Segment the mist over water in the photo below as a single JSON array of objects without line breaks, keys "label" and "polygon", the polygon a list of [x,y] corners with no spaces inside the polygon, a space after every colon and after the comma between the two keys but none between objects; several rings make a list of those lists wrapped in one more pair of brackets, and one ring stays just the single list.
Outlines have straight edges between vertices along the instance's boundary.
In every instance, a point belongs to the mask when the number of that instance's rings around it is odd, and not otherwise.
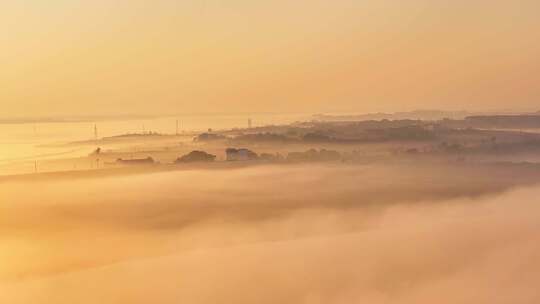
[{"label": "mist over water", "polygon": [[[34,123],[31,118],[21,120],[25,123],[4,122],[0,119],[0,148],[0,165],[4,162],[16,160],[25,157],[33,157],[33,159],[44,159],[43,154],[65,152],[69,149],[55,150],[50,147],[43,147],[48,145],[80,140],[89,140],[94,139],[94,125],[98,127],[98,138],[130,133],[155,132],[163,134],[174,134],[176,130],[176,123],[178,119],[180,131],[204,131],[209,128],[216,129],[228,129],[246,127],[248,118],[252,120],[254,126],[289,123],[309,118],[310,114],[287,114],[253,113],[251,114],[210,114],[202,115],[188,114],[166,117],[159,116],[144,118],[136,116],[132,118],[96,117],[71,118],[63,122],[45,122],[36,118]],[[83,154],[72,153],[70,156]],[[62,121],[62,117],[57,120]]]},{"label": "mist over water", "polygon": [[461,169],[453,167],[374,165],[366,166],[319,165],[315,166],[263,166],[231,170],[196,170],[96,178],[4,181],[0,186],[0,303],[11,303],[204,303],[434,303],[538,303],[536,283],[540,278],[539,207],[535,199],[540,193],[538,186],[519,187],[519,172],[508,172],[508,177],[492,173],[489,168]]}]

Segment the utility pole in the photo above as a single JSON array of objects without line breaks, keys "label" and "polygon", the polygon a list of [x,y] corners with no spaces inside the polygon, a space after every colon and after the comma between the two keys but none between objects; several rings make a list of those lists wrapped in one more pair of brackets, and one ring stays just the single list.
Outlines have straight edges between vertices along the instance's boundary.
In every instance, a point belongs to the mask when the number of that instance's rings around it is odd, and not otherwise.
[{"label": "utility pole", "polygon": [[252,121],[250,117],[248,120],[248,128],[251,129],[252,127]]},{"label": "utility pole", "polygon": [[95,124],[94,127],[94,138],[97,143],[98,137],[98,133],[97,124]]},{"label": "utility pole", "polygon": [[176,123],[176,136],[180,135],[179,134],[179,121],[177,118]]}]

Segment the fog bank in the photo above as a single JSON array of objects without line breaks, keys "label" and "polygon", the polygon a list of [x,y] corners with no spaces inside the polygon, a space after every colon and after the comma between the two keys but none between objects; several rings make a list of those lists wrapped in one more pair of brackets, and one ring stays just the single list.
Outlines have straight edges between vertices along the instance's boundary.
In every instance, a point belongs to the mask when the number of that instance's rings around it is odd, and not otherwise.
[{"label": "fog bank", "polygon": [[174,172],[99,179],[4,183],[0,184],[0,245],[0,302],[7,303],[193,303],[425,303],[538,303],[536,284],[540,278],[539,207],[535,199],[540,193],[539,187],[520,188],[517,176],[500,175],[478,169],[439,168],[436,172],[420,167],[370,166],[295,166],[291,167],[263,167],[235,170]]}]

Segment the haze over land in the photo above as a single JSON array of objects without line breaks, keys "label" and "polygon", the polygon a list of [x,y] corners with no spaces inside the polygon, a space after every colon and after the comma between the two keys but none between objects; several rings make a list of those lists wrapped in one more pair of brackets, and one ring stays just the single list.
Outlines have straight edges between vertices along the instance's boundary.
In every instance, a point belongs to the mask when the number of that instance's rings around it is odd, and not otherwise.
[{"label": "haze over land", "polygon": [[[435,298],[442,303],[534,303],[539,300],[536,288],[539,250],[537,233],[540,213],[535,199],[540,190],[540,157],[540,114],[473,116],[434,120],[403,119],[410,115],[424,115],[436,119],[440,112],[412,112],[386,116],[381,120],[353,120],[367,117],[354,115],[317,115],[309,121],[212,130],[163,133],[149,130],[130,133],[113,133],[132,122],[116,122],[104,130],[116,135],[90,139],[79,137],[79,131],[59,132],[74,123],[41,124],[39,129],[58,132],[57,142],[42,143],[43,148],[75,151],[67,155],[51,155],[36,161],[24,159],[6,160],[0,182],[0,301],[8,303],[148,303],[175,303],[181,298],[191,303],[347,303],[361,299],[374,303],[431,303]],[[170,130],[170,119],[165,119],[164,130]]]},{"label": "haze over land", "polygon": [[[119,177],[98,177],[73,180],[51,178],[46,181],[3,182],[0,187],[3,204],[0,218],[2,271],[0,278],[0,301],[8,303],[146,303],[150,301],[174,304],[181,298],[192,303],[321,303],[345,303],[361,299],[376,303],[431,303],[436,297],[440,303],[533,303],[539,299],[536,290],[539,270],[538,259],[538,187],[515,189],[513,185],[534,183],[540,180],[540,172],[509,167],[503,175],[491,166],[474,168],[438,166],[349,166],[329,165],[279,167],[271,166],[231,170],[204,170]],[[24,192],[29,187],[39,187],[40,193]]]},{"label": "haze over land", "polygon": [[82,1],[3,0],[0,4],[0,304],[132,304],[300,303],[447,304],[539,304],[540,260],[540,60],[540,2],[536,0],[499,1],[379,0],[277,0],[273,1],[219,0],[104,0]]}]

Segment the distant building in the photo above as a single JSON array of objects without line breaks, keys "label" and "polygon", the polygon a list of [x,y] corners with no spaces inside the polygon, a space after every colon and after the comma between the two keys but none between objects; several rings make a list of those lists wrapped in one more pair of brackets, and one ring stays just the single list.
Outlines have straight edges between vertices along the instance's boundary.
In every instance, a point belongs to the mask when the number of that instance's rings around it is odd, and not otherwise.
[{"label": "distant building", "polygon": [[228,148],[226,152],[227,161],[243,161],[254,160],[258,159],[258,155],[254,152],[248,149],[240,148],[242,149]]},{"label": "distant building", "polygon": [[216,156],[205,152],[203,151],[193,151],[181,157],[176,160],[176,163],[181,163],[200,162],[212,162],[215,160]]},{"label": "distant building", "polygon": [[226,137],[222,135],[213,133],[201,133],[203,134],[199,134],[196,138],[195,136],[194,141],[198,142],[209,141],[226,139]]},{"label": "distant building", "polygon": [[155,162],[153,158],[151,157],[146,157],[148,158],[134,159],[128,159],[126,160],[121,158],[117,159],[116,163],[118,164],[127,165],[144,165],[155,164]]}]

